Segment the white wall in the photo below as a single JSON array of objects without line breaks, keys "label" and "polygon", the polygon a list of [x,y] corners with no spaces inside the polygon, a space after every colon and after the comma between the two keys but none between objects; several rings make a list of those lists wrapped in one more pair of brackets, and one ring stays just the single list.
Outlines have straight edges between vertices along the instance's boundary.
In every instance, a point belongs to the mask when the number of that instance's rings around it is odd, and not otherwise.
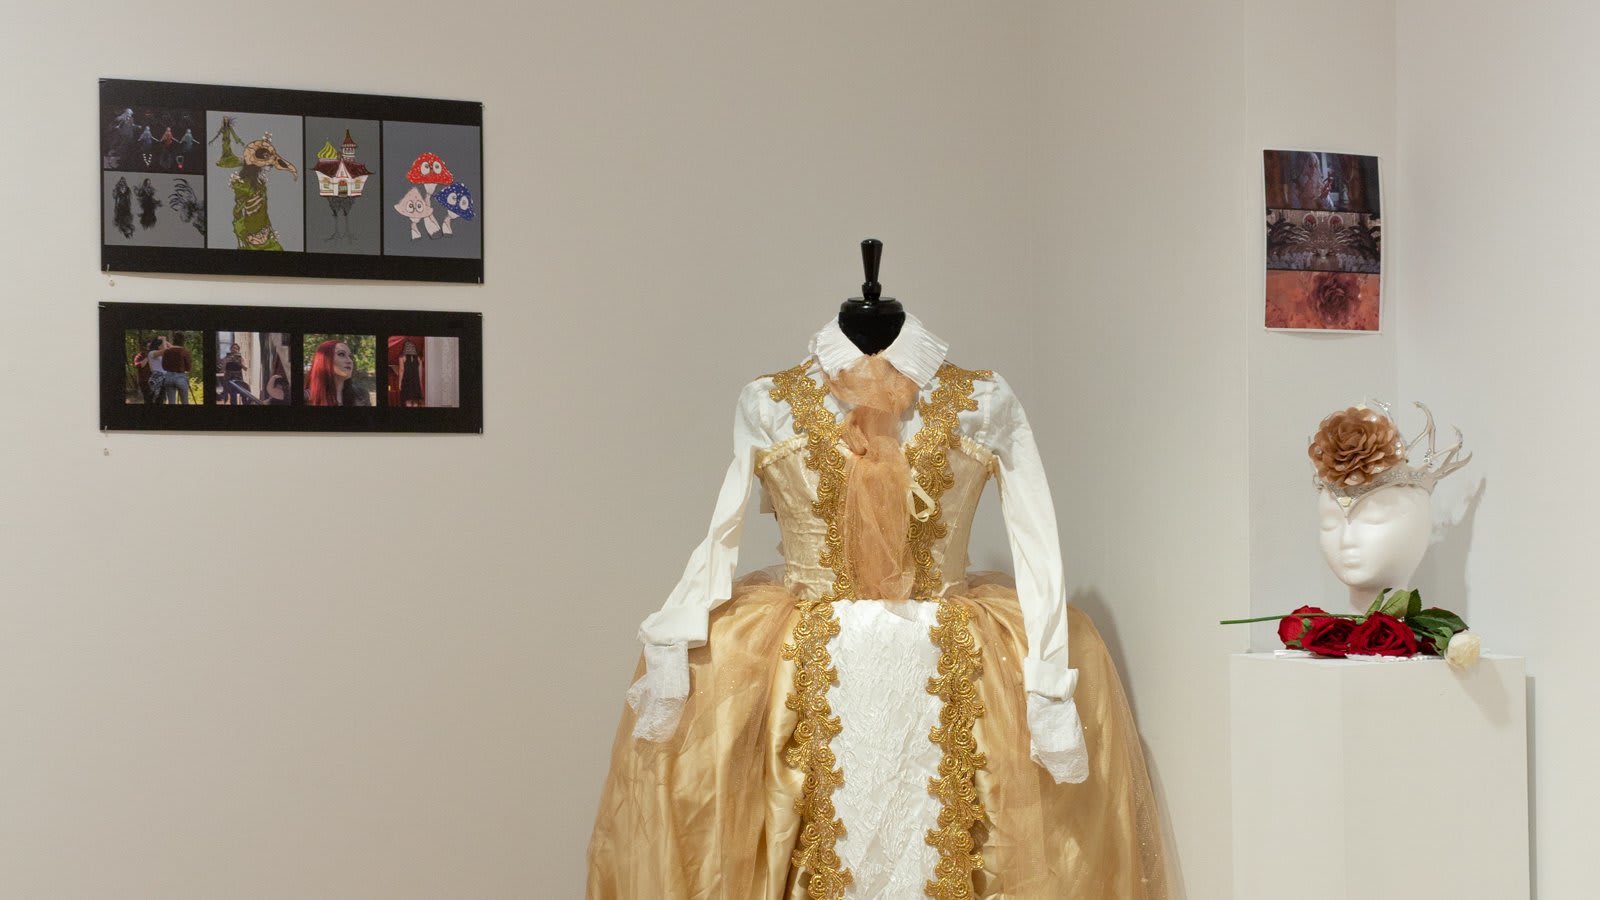
[{"label": "white wall", "polygon": [[1248,288],[1240,261],[1239,227],[1246,219],[1244,184],[1253,168],[1242,150],[1245,120],[1240,4],[1221,0],[1204,3],[1049,4],[1036,40],[1043,89],[1039,162],[1041,290],[1033,341],[1040,382],[1023,394],[1050,469],[1073,600],[1096,620],[1124,674],[1174,837],[1169,846],[1194,900],[1230,896],[1226,654],[1244,638],[1215,624],[1247,603],[1246,329]]},{"label": "white wall", "polygon": [[[1579,897],[1597,745],[1579,655],[1597,614],[1567,565],[1597,535],[1532,526],[1581,498],[1596,367],[1582,342],[1596,315],[1577,261],[1597,231],[1573,185],[1597,127],[1582,112],[1599,79],[1579,47],[1596,15],[1575,1],[1511,15],[1497,5],[1397,0],[1367,0],[1338,7],[1246,0],[995,6],[828,3],[793,9],[723,2],[471,9],[468,57],[437,51],[409,9],[362,0],[339,8],[366,23],[359,41],[334,40],[312,26],[327,4],[294,2],[238,13],[156,1],[3,9],[5,105],[7,169],[51,173],[92,159],[96,77],[134,77],[483,99],[494,219],[483,288],[99,275],[92,181],[53,178],[0,223],[11,282],[0,312],[14,348],[0,362],[14,390],[0,460],[0,575],[0,886],[47,898],[573,896],[639,618],[658,604],[703,528],[725,458],[731,403],[743,380],[799,361],[806,336],[857,288],[856,240],[886,240],[885,285],[955,344],[956,362],[1004,370],[1030,408],[1055,491],[1074,600],[1095,616],[1122,667],[1152,758],[1189,898],[1229,895],[1225,655],[1247,639],[1216,619],[1330,593],[1312,542],[1303,440],[1323,413],[1368,393],[1425,401],[1466,430],[1479,459],[1439,495],[1464,523],[1443,529],[1423,581],[1455,594],[1495,648],[1531,656],[1542,895]],[[94,308],[99,299],[483,310],[486,316],[487,432],[481,437],[102,435],[95,431]],[[1386,333],[1363,338],[1285,336],[1261,331],[1260,149],[1308,145],[1385,157]],[[223,553],[217,509],[243,494],[259,495],[277,534],[240,558]],[[1008,563],[992,503],[973,553],[980,566]],[[750,565],[771,561],[769,525],[746,540]],[[151,541],[151,508],[177,511]]]},{"label": "white wall", "polygon": [[[1026,386],[1037,277],[1027,238],[1038,196],[1027,174],[1027,8],[606,2],[455,7],[462,46],[438,46],[435,8],[364,1],[227,8],[153,0],[132,4],[4,5],[5,167],[42,176],[13,183],[11,214],[0,219],[7,273],[0,366],[12,388],[0,458],[0,574],[0,895],[57,898],[500,898],[580,896],[583,854],[641,618],[660,603],[704,528],[726,455],[733,401],[744,380],[800,361],[808,335],[860,286],[857,241],[870,235],[886,240],[885,285],[956,343],[956,361],[1005,369]],[[90,167],[97,151],[96,80],[100,75],[479,99],[486,103],[487,285],[478,287],[100,275],[93,180],[57,175]],[[99,300],[478,309],[486,318],[486,433],[481,437],[103,435],[96,431],[95,310]],[[238,549],[224,516],[246,496],[270,519],[272,536]],[[359,37],[334,39],[315,24],[330,14],[360,24]],[[1002,546],[992,521],[979,552]]]},{"label": "white wall", "polygon": [[[1267,331],[1263,322],[1265,247],[1261,150],[1308,149],[1379,156],[1385,238],[1405,213],[1389,190],[1395,182],[1395,83],[1394,0],[1363,0],[1339,3],[1336,10],[1314,0],[1247,0],[1244,26],[1246,70],[1246,153],[1250,158],[1245,265],[1249,309],[1247,326],[1250,561],[1250,615],[1271,615],[1313,602],[1331,610],[1349,606],[1347,590],[1330,574],[1318,550],[1312,470],[1305,448],[1323,415],[1372,398],[1408,405],[1396,381],[1396,312],[1406,301],[1395,289],[1395,272],[1406,264],[1405,249],[1385,240],[1381,335],[1360,335]],[[1254,648],[1279,647],[1272,623],[1254,626]],[[1229,618],[1246,616],[1242,599]],[[1246,629],[1234,625],[1241,648]]]},{"label": "white wall", "polygon": [[1582,0],[1529,4],[1400,0],[1398,20],[1398,122],[1400,202],[1407,214],[1392,234],[1404,260],[1397,352],[1400,384],[1406,394],[1428,401],[1446,427],[1459,424],[1475,457],[1469,468],[1438,486],[1435,506],[1443,520],[1423,578],[1444,588],[1492,649],[1528,657],[1536,896],[1558,900],[1593,896],[1592,856],[1600,831],[1592,812],[1600,803],[1600,719],[1596,718],[1593,635],[1600,631],[1600,603],[1584,562],[1600,541],[1600,527],[1589,513],[1598,498],[1590,471],[1600,436],[1593,410],[1600,399],[1600,369],[1593,343],[1600,322],[1593,273],[1600,233],[1586,181],[1600,138],[1594,99],[1600,91],[1600,59],[1593,51],[1600,9]]}]

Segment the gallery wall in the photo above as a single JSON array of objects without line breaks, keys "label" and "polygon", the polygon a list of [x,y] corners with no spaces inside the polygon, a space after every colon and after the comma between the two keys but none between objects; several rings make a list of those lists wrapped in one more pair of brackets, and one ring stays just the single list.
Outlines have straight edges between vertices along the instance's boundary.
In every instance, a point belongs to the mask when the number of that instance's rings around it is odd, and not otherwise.
[{"label": "gallery wall", "polygon": [[1040,69],[1039,206],[1040,301],[1034,335],[1042,402],[1028,397],[1059,514],[1071,601],[1093,618],[1121,668],[1170,830],[1168,850],[1191,899],[1230,895],[1226,657],[1245,637],[1214,626],[1246,597],[1246,305],[1239,230],[1245,218],[1244,84],[1238,3],[1214,3],[1052,4],[1043,7],[1035,47]]},{"label": "gallery wall", "polygon": [[1430,402],[1444,426],[1459,425],[1475,460],[1437,488],[1435,542],[1420,577],[1458,603],[1490,649],[1526,656],[1529,675],[1530,762],[1536,897],[1584,897],[1593,894],[1592,851],[1600,832],[1592,817],[1600,796],[1594,761],[1600,754],[1600,721],[1596,717],[1593,636],[1600,628],[1600,608],[1587,564],[1600,538],[1591,468],[1600,433],[1592,412],[1600,398],[1600,370],[1592,339],[1600,323],[1592,272],[1600,236],[1582,174],[1600,140],[1600,122],[1593,114],[1600,76],[1592,38],[1600,29],[1600,8],[1581,0],[1522,5],[1401,0],[1397,19],[1399,191],[1406,218],[1392,234],[1405,262],[1397,350],[1399,382],[1407,394]]},{"label": "gallery wall", "polygon": [[[1593,146],[1594,124],[1572,115],[1600,80],[1570,45],[1597,23],[1576,0],[1509,17],[1492,5],[1399,1],[1377,0],[1340,6],[1235,0],[1003,6],[810,4],[805,10],[716,2],[462,8],[450,22],[421,22],[386,3],[291,3],[231,14],[161,1],[130,7],[79,2],[0,11],[13,44],[3,59],[8,169],[46,175],[0,224],[9,272],[0,368],[14,387],[0,477],[0,712],[0,882],[29,897],[578,897],[584,848],[640,620],[661,602],[703,532],[727,453],[734,396],[747,379],[800,361],[809,335],[859,286],[858,239],[885,240],[884,285],[952,343],[956,363],[1003,370],[1029,408],[1054,490],[1073,600],[1094,615],[1121,667],[1144,735],[1189,898],[1229,895],[1226,655],[1249,642],[1216,619],[1330,594],[1313,541],[1303,442],[1323,413],[1366,395],[1425,400],[1467,432],[1479,459],[1439,491],[1447,518],[1422,583],[1457,593],[1492,647],[1532,657],[1540,893],[1578,896],[1584,813],[1597,801],[1580,654],[1596,615],[1568,571],[1593,538],[1580,518],[1538,528],[1580,488],[1594,367],[1581,342],[1593,317],[1573,248],[1595,243],[1555,147]],[[494,210],[483,287],[106,275],[97,271],[96,80],[100,75],[433,96],[485,102],[485,208]],[[94,304],[102,300],[473,310],[485,313],[485,433],[480,437],[99,434],[95,429]],[[1260,149],[1269,146],[1345,150],[1385,156],[1387,317],[1379,337],[1302,337],[1260,330]],[[976,566],[1010,566],[992,496],[972,550]],[[750,522],[745,567],[774,562],[772,525]],[[1308,23],[1333,66],[1296,65]]]},{"label": "gallery wall", "polygon": [[[4,6],[4,120],[17,129],[1,153],[9,170],[41,175],[0,225],[8,275],[0,365],[14,389],[1,448],[0,629],[0,894],[57,898],[488,898],[580,896],[583,854],[642,618],[663,600],[705,527],[727,457],[734,399],[745,381],[802,360],[808,338],[860,284],[859,239],[885,240],[884,284],[953,344],[956,362],[1005,370],[1046,421],[1062,411],[1037,384],[1031,339],[1037,280],[1029,233],[1038,192],[1029,179],[1027,45],[1032,13],[947,5],[927,14],[908,6],[594,3],[417,9],[367,1],[224,9],[157,1]],[[97,78],[104,76],[434,96],[485,102],[486,283],[483,287],[108,275],[98,272]],[[485,428],[482,437],[102,434],[96,430],[95,303],[104,300],[475,310],[485,313]],[[1010,565],[992,503],[974,553],[986,565]],[[749,564],[772,562],[773,532],[752,527]]]},{"label": "gallery wall", "polygon": [[[1319,549],[1311,465],[1305,447],[1323,415],[1370,400],[1393,403],[1408,434],[1421,424],[1396,382],[1396,311],[1408,301],[1397,289],[1397,274],[1408,262],[1404,247],[1384,241],[1381,333],[1373,334],[1268,331],[1263,327],[1261,305],[1265,259],[1260,152],[1265,148],[1318,150],[1379,156],[1384,227],[1404,219],[1406,211],[1389,190],[1396,181],[1394,0],[1341,3],[1337,15],[1324,15],[1325,6],[1312,0],[1248,0],[1244,20],[1246,151],[1250,156],[1249,219],[1241,233],[1249,310],[1247,323],[1250,568],[1249,615],[1270,615],[1312,603],[1331,610],[1349,607],[1348,590],[1329,572]],[[1325,66],[1306,66],[1293,52],[1310,29],[1318,42],[1338,47]],[[1278,647],[1272,623],[1254,626],[1254,648]],[[1243,602],[1235,604],[1230,618],[1246,616]],[[1244,640],[1246,628],[1237,626],[1235,640]]]}]

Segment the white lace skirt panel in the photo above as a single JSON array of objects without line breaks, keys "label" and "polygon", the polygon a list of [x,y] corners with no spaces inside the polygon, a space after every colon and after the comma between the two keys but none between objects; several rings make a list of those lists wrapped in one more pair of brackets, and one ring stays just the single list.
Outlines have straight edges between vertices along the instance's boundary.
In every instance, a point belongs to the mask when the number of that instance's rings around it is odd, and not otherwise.
[{"label": "white lace skirt panel", "polygon": [[941,750],[929,740],[929,730],[938,723],[939,699],[927,691],[928,679],[936,674],[939,652],[928,633],[936,622],[938,604],[929,602],[857,601],[836,601],[834,608],[842,630],[827,644],[839,677],[827,696],[835,715],[839,715],[843,731],[832,740],[845,780],[832,799],[847,831],[835,848],[854,878],[846,896],[863,900],[911,900],[924,897],[923,886],[932,876],[939,853],[925,842],[926,832],[936,825],[939,803],[928,791],[929,779],[937,775]]}]

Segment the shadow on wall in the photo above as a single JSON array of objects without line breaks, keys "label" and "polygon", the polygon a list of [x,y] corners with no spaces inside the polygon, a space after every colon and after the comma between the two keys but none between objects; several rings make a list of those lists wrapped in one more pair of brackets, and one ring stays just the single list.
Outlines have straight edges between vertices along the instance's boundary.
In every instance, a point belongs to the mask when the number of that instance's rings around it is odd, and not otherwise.
[{"label": "shadow on wall", "polygon": [[[1093,589],[1074,591],[1068,603],[1084,613],[1092,622],[1099,633],[1118,674],[1131,712],[1137,725],[1139,704],[1125,674],[1128,670],[1117,628],[1117,621],[1110,608],[1098,591]],[[1163,844],[1166,855],[1167,881],[1169,900],[1187,900],[1186,888],[1181,877],[1182,868],[1179,858],[1178,846],[1172,826],[1162,770],[1145,743],[1141,734],[1140,740],[1158,810]]]},{"label": "shadow on wall", "polygon": [[1480,481],[1465,501],[1459,514],[1436,525],[1430,548],[1413,583],[1427,586],[1423,593],[1425,605],[1442,607],[1455,611],[1471,625],[1470,599],[1467,581],[1467,563],[1475,527],[1475,517],[1486,491],[1487,479]]}]

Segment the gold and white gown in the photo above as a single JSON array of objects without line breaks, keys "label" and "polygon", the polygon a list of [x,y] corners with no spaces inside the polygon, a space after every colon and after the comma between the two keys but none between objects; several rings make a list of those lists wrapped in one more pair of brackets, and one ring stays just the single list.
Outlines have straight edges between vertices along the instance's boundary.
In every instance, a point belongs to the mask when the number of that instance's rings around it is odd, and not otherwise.
[{"label": "gold and white gown", "polygon": [[[880,355],[918,386],[917,400],[900,429],[914,480],[906,537],[916,569],[910,600],[888,601],[856,596],[839,529],[849,450],[841,438],[842,403],[829,391],[830,379],[863,357],[832,321],[814,337],[805,363],[751,382],[741,394],[735,424],[735,452],[708,532],[669,599],[639,630],[645,650],[620,724],[588,854],[590,900],[774,900],[937,897],[988,900],[1161,900],[1168,895],[1160,828],[1141,746],[1116,670],[1090,620],[1066,604],[1052,500],[1023,409],[1001,376],[948,364],[945,345],[909,314],[896,341]],[[990,476],[997,476],[1017,577],[967,572],[967,546],[977,505]],[[760,572],[734,580],[743,512],[757,478],[780,528],[782,576]]]}]

